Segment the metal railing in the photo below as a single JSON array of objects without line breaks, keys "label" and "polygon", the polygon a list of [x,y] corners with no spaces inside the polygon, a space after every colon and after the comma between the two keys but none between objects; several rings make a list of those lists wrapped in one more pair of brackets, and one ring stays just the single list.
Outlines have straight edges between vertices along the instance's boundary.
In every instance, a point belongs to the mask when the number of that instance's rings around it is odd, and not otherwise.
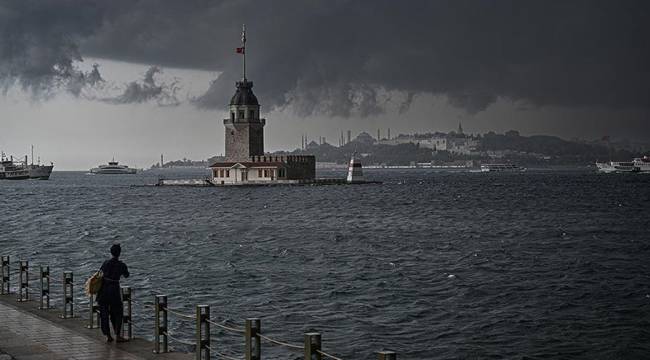
[{"label": "metal railing", "polygon": [[[269,337],[262,332],[261,318],[246,318],[242,328],[222,324],[211,319],[210,305],[196,305],[194,314],[188,314],[169,306],[167,295],[154,295],[153,306],[134,301],[134,293],[131,287],[121,287],[121,294],[124,310],[122,325],[120,332],[125,339],[133,339],[134,327],[138,328],[133,320],[133,303],[153,310],[154,329],[153,333],[154,343],[153,353],[166,353],[170,351],[169,341],[194,348],[197,360],[211,359],[212,355],[225,360],[262,360],[262,342],[281,347],[291,351],[303,353],[306,360],[320,360],[325,359],[344,360],[323,350],[322,337],[318,332],[305,332],[303,344],[294,344]],[[40,287],[36,290],[29,287],[29,262],[21,259],[17,272],[12,272],[19,275],[16,301],[21,302],[30,301],[30,291],[39,292],[39,309],[45,310],[52,309],[50,305],[50,295],[51,275],[49,266],[39,266]],[[244,355],[239,357],[221,353],[213,345],[211,341],[212,326],[244,338]],[[61,319],[74,318],[74,277],[72,271],[64,271],[60,284],[63,290]],[[169,315],[173,315],[180,320],[195,323],[195,340],[184,339],[170,332]],[[11,280],[12,270],[9,256],[1,256],[1,294],[6,295],[11,293]],[[100,320],[99,311],[95,296],[91,295],[88,299],[88,323],[87,328],[94,329],[99,327]],[[397,360],[397,355],[394,351],[376,351],[379,360]]]}]

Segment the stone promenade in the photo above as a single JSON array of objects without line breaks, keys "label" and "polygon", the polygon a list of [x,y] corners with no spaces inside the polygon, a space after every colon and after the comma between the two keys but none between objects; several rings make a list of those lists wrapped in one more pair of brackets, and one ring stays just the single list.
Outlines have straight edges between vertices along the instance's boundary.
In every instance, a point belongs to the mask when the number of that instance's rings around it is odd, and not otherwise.
[{"label": "stone promenade", "polygon": [[8,358],[7,354],[17,360],[74,359],[97,359],[134,360],[143,359],[172,360],[191,359],[192,355],[179,353],[157,354],[152,354],[153,344],[148,341],[136,338],[126,343],[116,344],[107,344],[99,329],[88,329],[84,326],[86,322],[81,319],[58,319],[59,311],[54,309],[47,311],[38,310],[38,302],[17,303],[14,295],[0,295],[0,359]]}]

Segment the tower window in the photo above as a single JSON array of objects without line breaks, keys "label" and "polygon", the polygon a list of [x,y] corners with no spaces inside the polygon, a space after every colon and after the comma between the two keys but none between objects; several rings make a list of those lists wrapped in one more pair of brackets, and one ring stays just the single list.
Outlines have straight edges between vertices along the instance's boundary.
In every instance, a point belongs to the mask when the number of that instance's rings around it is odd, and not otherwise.
[{"label": "tower window", "polygon": [[249,117],[250,119],[254,119],[255,117],[255,111],[253,110],[249,110]]},{"label": "tower window", "polygon": [[239,113],[239,117],[240,119],[244,119],[244,113],[245,115],[244,111],[240,111]]},{"label": "tower window", "polygon": [[235,118],[235,112],[231,112],[231,120],[233,120],[234,122]]}]

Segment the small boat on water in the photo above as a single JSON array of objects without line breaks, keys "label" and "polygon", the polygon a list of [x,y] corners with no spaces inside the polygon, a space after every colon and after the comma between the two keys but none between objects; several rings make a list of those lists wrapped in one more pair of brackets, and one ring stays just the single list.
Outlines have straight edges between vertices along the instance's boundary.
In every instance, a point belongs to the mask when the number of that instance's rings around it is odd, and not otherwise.
[{"label": "small boat on water", "polygon": [[525,171],[525,168],[520,167],[514,164],[506,163],[503,163],[499,164],[482,164],[481,167],[481,172],[516,172]]},{"label": "small boat on water", "polygon": [[130,168],[126,165],[121,165],[114,159],[106,164],[100,165],[96,168],[91,169],[90,172],[92,174],[136,174],[138,170],[134,168]]}]

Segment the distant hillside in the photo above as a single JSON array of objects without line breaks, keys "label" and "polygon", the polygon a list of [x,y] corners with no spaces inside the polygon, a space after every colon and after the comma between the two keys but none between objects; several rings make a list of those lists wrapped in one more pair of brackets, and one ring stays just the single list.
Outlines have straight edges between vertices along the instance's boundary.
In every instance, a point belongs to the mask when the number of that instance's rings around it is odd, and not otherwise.
[{"label": "distant hillside", "polygon": [[[162,168],[170,168],[191,167],[205,167],[209,166],[208,161],[204,160],[199,160],[199,161],[183,158],[182,160],[178,160],[166,162],[162,165]],[[152,165],[151,167],[152,169],[161,168],[160,162]]]},{"label": "distant hillside", "polygon": [[[432,162],[436,164],[444,164],[472,160],[478,163],[485,162],[509,161],[524,165],[581,165],[592,164],[597,160],[602,161],[613,160],[626,161],[650,151],[633,151],[621,149],[611,149],[604,143],[589,143],[565,140],[554,136],[540,135],[525,137],[514,131],[510,131],[505,134],[488,133],[471,138],[479,141],[477,149],[468,154],[457,154],[447,151],[439,151],[429,148],[425,148],[413,143],[405,143],[394,145],[377,144],[375,140],[365,134],[338,148],[328,143],[320,144],[313,142],[304,149],[276,152],[276,154],[314,154],[319,162],[333,162],[342,164],[348,162],[352,153],[356,152],[366,164],[403,165]],[[446,136],[455,138],[470,137],[460,134],[452,133],[448,134],[437,133],[411,136],[415,139]],[[402,134],[402,138],[408,137]]]},{"label": "distant hillside", "polygon": [[589,163],[599,160],[604,161],[610,158],[621,161],[630,160],[631,158],[640,154],[628,150],[618,149],[610,149],[605,143],[599,144],[592,144],[565,140],[558,137],[545,135],[537,135],[528,137],[524,136],[520,136],[517,132],[512,131],[505,134],[496,134],[492,132],[483,135],[480,142],[479,150],[486,152],[491,151],[506,151],[519,152],[521,158],[525,154],[538,154],[551,157],[550,162],[555,163],[565,163],[569,164],[580,163]]},{"label": "distant hillside", "polygon": [[[313,141],[307,145],[305,149],[297,149],[290,151],[279,151],[272,153],[278,155],[315,155],[318,162],[346,164],[354,152],[367,165],[410,165],[416,163],[432,163],[436,165],[463,164],[470,160],[476,165],[489,162],[512,162],[523,166],[532,165],[585,165],[592,164],[596,161],[628,161],[635,157],[650,154],[650,146],[636,143],[634,147],[625,142],[610,145],[603,141],[590,142],[567,140],[558,137],[544,135],[522,136],[516,131],[511,130],[502,135],[491,132],[480,135],[471,136],[453,132],[447,134],[438,132],[434,133],[407,135],[402,134],[394,138],[378,141],[367,133],[362,133],[351,141],[341,146],[336,146],[326,143],[319,144]],[[163,167],[206,167],[217,161],[223,161],[223,157],[213,156],[207,160],[197,161],[186,159],[167,162]],[[444,148],[433,145],[436,140],[447,144],[460,143],[472,143],[472,148],[460,153],[450,146]],[[153,168],[161,167],[157,163]]]}]

